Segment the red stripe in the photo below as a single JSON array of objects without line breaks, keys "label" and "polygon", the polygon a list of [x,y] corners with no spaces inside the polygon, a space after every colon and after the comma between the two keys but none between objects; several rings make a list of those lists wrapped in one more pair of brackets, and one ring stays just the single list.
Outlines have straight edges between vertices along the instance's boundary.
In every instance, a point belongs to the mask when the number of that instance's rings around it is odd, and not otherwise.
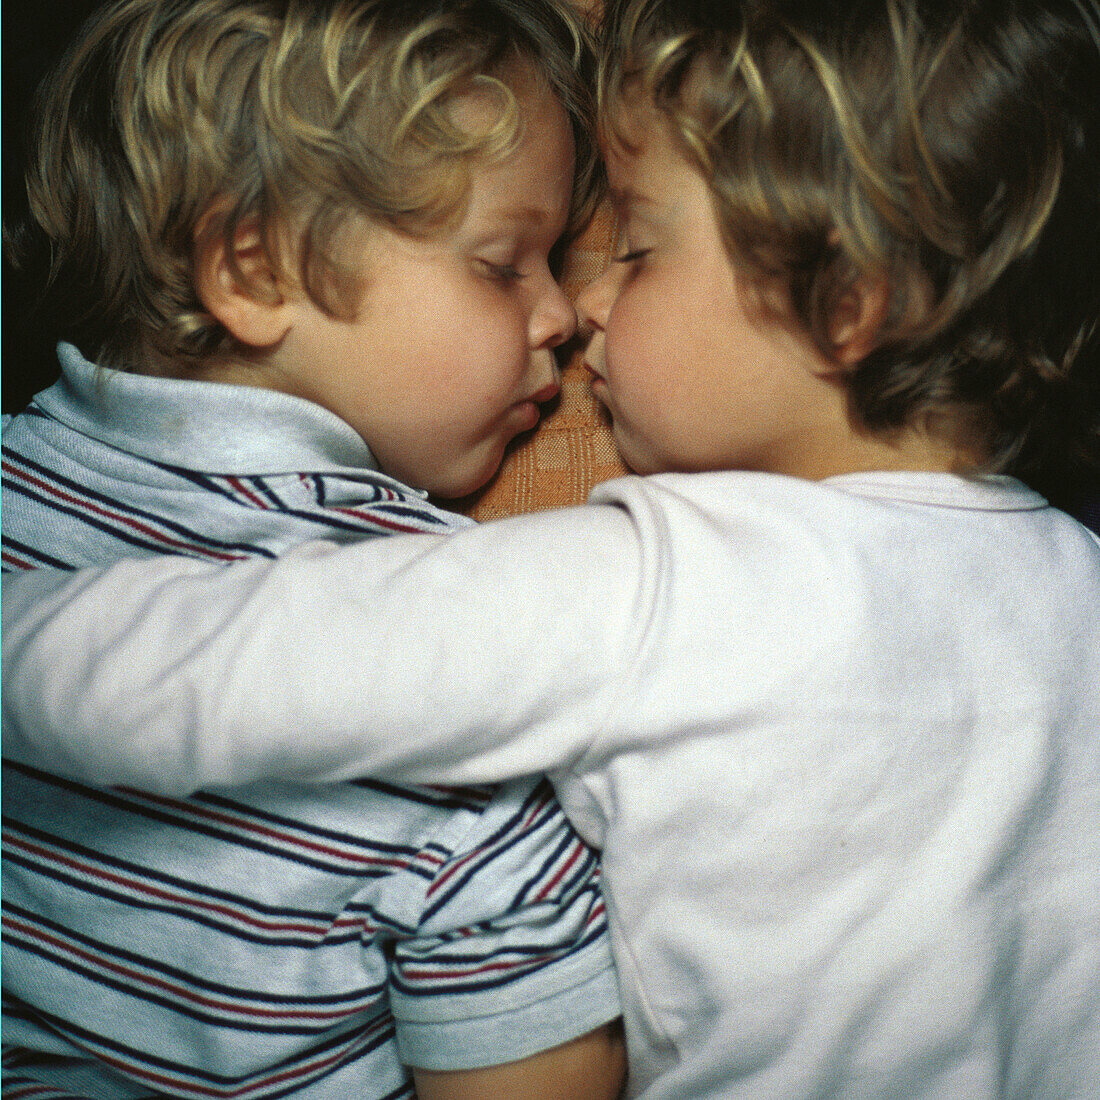
[{"label": "red stripe", "polygon": [[580,840],[575,840],[572,854],[549,881],[543,886],[535,896],[538,901],[545,900],[548,895],[574,865],[586,849]]},{"label": "red stripe", "polygon": [[178,999],[211,1009],[244,1017],[291,1022],[298,1020],[338,1021],[360,1013],[365,1003],[372,1003],[373,999],[340,1009],[270,1008],[253,1007],[243,1003],[201,994],[147,973],[137,968],[117,963],[10,915],[5,915],[3,923],[6,929],[50,946],[62,953],[83,960],[99,970],[125,978],[135,986],[157,989],[173,995]]},{"label": "red stripe", "polygon": [[133,1076],[151,1082],[177,1087],[184,1087],[194,1093],[231,1100],[249,1093],[324,1070],[343,1059],[352,1048],[350,1044],[342,1050],[295,1069],[286,1071],[248,1084],[229,1089],[188,1082],[181,1085],[181,1079],[150,1071],[101,1052],[96,1052],[99,1060]]},{"label": "red stripe", "polygon": [[245,555],[213,550],[196,544],[179,541],[168,536],[144,523],[127,516],[117,515],[85,498],[69,493],[52,484],[5,463],[4,468],[14,476],[23,478],[27,482],[60,500],[76,505],[114,522],[132,529],[166,546],[191,550],[196,553],[203,554],[218,560],[231,561],[242,560]]},{"label": "red stripe", "polygon": [[497,972],[510,970],[527,969],[541,965],[566,952],[557,953],[549,952],[540,956],[531,956],[512,962],[485,963],[480,966],[459,970],[457,966],[449,970],[440,969],[428,970],[412,968],[401,968],[402,976],[410,980],[423,979],[439,979],[451,981],[464,980],[471,976],[491,972]]},{"label": "red stripe", "polygon": [[119,788],[131,796],[174,810],[182,815],[196,817],[232,827],[244,833],[250,833],[280,841],[290,847],[297,847],[335,857],[358,866],[378,866],[404,870],[411,866],[409,858],[387,857],[343,849],[334,845],[308,839],[220,811],[216,811],[198,803],[175,800],[128,788]]},{"label": "red stripe", "polygon": [[[480,966],[462,970],[458,969],[458,964],[450,970],[438,969],[433,970],[402,967],[401,972],[403,977],[410,980],[423,979],[441,979],[447,981],[464,980],[470,976],[484,973],[529,968],[560,957],[566,953],[564,949],[558,952],[549,952],[540,956],[533,956],[510,962],[501,962],[484,964]],[[606,908],[600,900],[593,907],[585,924],[586,928],[590,926],[604,914]]]},{"label": "red stripe", "polygon": [[17,557],[15,553],[4,547],[2,554],[3,562],[24,570],[32,570],[38,567],[37,564],[29,560]]},{"label": "red stripe", "polygon": [[239,923],[272,932],[293,932],[317,936],[321,926],[261,919],[223,904],[212,903],[177,892],[172,892],[135,879],[129,878],[67,856],[19,837],[9,836],[6,841],[12,846],[43,860],[69,867],[90,879],[106,881],[128,890],[190,909],[215,913]]},{"label": "red stripe", "polygon": [[226,480],[233,488],[239,492],[255,505],[266,510],[270,509],[269,503],[255,493],[241,482],[239,478],[234,476],[227,476]]},{"label": "red stripe", "polygon": [[363,521],[369,521],[381,527],[401,533],[419,533],[421,528],[400,523],[373,513],[365,513],[354,508],[332,507],[331,511],[347,515]]},{"label": "red stripe", "polygon": [[481,858],[502,848],[505,841],[511,842],[510,838],[518,834],[527,833],[536,817],[542,813],[551,801],[551,795],[547,792],[532,806],[518,828],[510,830],[506,836],[497,840],[492,849],[486,846],[474,850],[454,863],[433,881],[428,890],[427,896],[431,897],[444,887],[452,878],[472,860]]},{"label": "red stripe", "polygon": [[521,827],[522,831],[527,831],[531,826],[537,816],[541,814],[551,801],[551,795],[548,791],[544,791],[537,802],[533,804]]}]

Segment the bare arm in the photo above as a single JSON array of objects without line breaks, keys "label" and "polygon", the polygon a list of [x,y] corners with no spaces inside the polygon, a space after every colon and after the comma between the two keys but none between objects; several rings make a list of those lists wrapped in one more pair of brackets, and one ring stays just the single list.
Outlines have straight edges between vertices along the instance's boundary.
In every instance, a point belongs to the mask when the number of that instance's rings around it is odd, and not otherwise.
[{"label": "bare arm", "polygon": [[419,1100],[613,1100],[620,1095],[626,1074],[625,1049],[620,1021],[615,1021],[559,1046],[506,1065],[459,1071],[434,1071],[412,1068]]}]

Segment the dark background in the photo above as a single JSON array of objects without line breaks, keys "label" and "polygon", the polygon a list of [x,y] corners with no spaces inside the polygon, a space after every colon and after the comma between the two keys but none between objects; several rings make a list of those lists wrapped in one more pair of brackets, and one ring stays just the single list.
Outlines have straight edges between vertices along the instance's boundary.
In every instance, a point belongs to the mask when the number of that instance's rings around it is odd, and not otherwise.
[{"label": "dark background", "polygon": [[[2,345],[2,412],[14,413],[22,409],[35,393],[52,383],[59,375],[54,349],[59,334],[51,321],[49,302],[38,304],[49,258],[41,243],[25,233],[26,203],[23,176],[26,159],[26,131],[35,87],[90,13],[98,7],[101,0],[4,0],[2,7],[2,68],[3,184],[2,211],[4,231]],[[26,256],[19,270],[13,266],[9,248],[13,241],[22,241]],[[61,286],[56,293],[73,292]]]}]

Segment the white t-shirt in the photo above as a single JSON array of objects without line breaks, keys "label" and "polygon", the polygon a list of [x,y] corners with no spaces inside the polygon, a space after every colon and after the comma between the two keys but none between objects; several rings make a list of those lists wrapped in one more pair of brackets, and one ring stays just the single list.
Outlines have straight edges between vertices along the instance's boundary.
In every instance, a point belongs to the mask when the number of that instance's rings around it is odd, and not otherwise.
[{"label": "white t-shirt", "polygon": [[442,540],[420,535],[342,549],[318,543],[271,563],[221,568],[166,560],[58,582],[42,575],[4,584],[4,750],[34,757],[36,743],[58,766],[170,791],[270,774],[332,779],[366,772],[469,783],[546,768],[572,821],[604,851],[604,881],[622,990],[634,1095],[657,1098],[836,1096],[1087,1097],[1100,1079],[1100,549],[1090,533],[1012,479],[905,473],[850,475],[815,484],[771,475],[717,473],[622,479],[597,488],[590,506],[485,525]]}]

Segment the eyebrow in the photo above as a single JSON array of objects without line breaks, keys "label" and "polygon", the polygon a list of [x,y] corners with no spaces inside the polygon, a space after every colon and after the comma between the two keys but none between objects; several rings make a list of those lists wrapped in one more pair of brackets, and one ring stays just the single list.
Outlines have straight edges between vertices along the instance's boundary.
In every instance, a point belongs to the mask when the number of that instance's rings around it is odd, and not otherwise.
[{"label": "eyebrow", "polygon": [[557,212],[545,207],[525,204],[507,205],[492,211],[493,219],[525,224],[539,224],[552,221],[557,217]]},{"label": "eyebrow", "polygon": [[654,200],[638,192],[630,186],[622,187],[610,186],[609,195],[612,206],[618,213],[630,207],[652,207],[656,205]]}]

